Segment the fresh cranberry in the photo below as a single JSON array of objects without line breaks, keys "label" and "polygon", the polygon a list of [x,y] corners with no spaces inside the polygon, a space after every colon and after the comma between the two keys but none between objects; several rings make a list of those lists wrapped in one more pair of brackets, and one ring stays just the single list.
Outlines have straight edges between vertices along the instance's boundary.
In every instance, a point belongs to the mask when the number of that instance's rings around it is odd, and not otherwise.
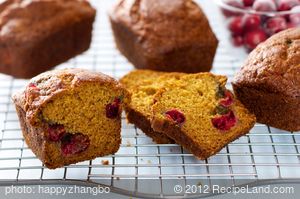
[{"label": "fresh cranberry", "polygon": [[176,123],[179,124],[179,125],[184,123],[185,121],[185,117],[183,113],[175,109],[174,109],[167,111],[165,114],[168,118],[172,120]]},{"label": "fresh cranberry", "polygon": [[48,137],[50,141],[52,141],[56,142],[60,140],[64,135],[66,133],[65,129],[63,125],[50,125],[48,128]]},{"label": "fresh cranberry", "polygon": [[248,7],[253,5],[253,4],[255,0],[243,0],[243,2],[244,6]]},{"label": "fresh cranberry", "polygon": [[300,5],[298,6],[296,6],[291,9],[292,12],[295,12],[295,14],[293,14],[289,15],[289,20],[291,24],[293,24],[294,27],[296,27],[300,25]]},{"label": "fresh cranberry", "polygon": [[244,29],[248,31],[252,30],[257,29],[259,28],[261,23],[261,19],[260,16],[256,15],[252,15],[246,14],[245,16],[244,14],[242,21]]},{"label": "fresh cranberry", "polygon": [[244,44],[243,37],[241,36],[234,36],[233,39],[233,45],[238,47],[243,45]]},{"label": "fresh cranberry", "polygon": [[[242,5],[241,1],[237,0],[226,0],[225,3],[230,6],[238,8],[244,8],[243,3]],[[228,10],[229,9],[222,9],[223,14],[227,17],[239,15],[240,13]]]},{"label": "fresh cranberry", "polygon": [[236,36],[244,34],[243,33],[243,28],[242,21],[242,17],[238,16],[234,17],[233,16],[229,22],[229,27],[228,27],[232,34]]},{"label": "fresh cranberry", "polygon": [[267,32],[272,35],[286,29],[287,27],[287,23],[284,17],[282,17],[276,16],[278,17],[274,17],[267,20],[266,25]]},{"label": "fresh cranberry", "polygon": [[258,44],[266,40],[267,39],[267,35],[263,30],[259,29],[257,30],[251,31],[246,33],[244,37],[244,41],[247,48],[250,50],[255,49]]},{"label": "fresh cranberry", "polygon": [[117,118],[120,112],[120,107],[121,99],[119,98],[115,98],[113,102],[106,105],[106,117],[112,119],[116,118],[116,116]]},{"label": "fresh cranberry", "polygon": [[90,141],[88,137],[88,136],[78,133],[74,134],[66,133],[61,140],[61,146],[62,154],[65,155],[71,155],[80,153],[84,151],[89,147]]},{"label": "fresh cranberry", "polygon": [[225,93],[225,97],[222,99],[221,99],[219,103],[223,106],[226,107],[230,107],[228,106],[232,105],[234,100],[233,99],[233,94],[228,90],[226,90]]},{"label": "fresh cranberry", "polygon": [[230,128],[232,128],[237,122],[237,120],[233,112],[234,111],[231,111],[225,115],[222,115],[218,117],[214,118],[211,120],[214,127],[220,130],[225,131],[230,130]]},{"label": "fresh cranberry", "polygon": [[256,0],[253,5],[253,9],[257,11],[276,11],[276,5],[274,1],[270,0]]},{"label": "fresh cranberry", "polygon": [[278,11],[286,11],[290,10],[294,7],[298,5],[300,5],[300,2],[297,0],[279,0],[278,3]]}]

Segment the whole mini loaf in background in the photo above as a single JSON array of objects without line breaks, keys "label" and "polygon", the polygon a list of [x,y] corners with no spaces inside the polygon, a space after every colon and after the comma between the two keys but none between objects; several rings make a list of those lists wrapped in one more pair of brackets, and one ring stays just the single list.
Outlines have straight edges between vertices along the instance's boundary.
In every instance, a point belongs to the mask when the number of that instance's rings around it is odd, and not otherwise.
[{"label": "whole mini loaf in background", "polygon": [[88,1],[82,0],[33,0],[12,0],[4,1],[0,6],[0,72],[19,78],[30,78],[55,66],[66,61],[71,58],[83,52],[89,48],[91,40],[92,27],[95,18],[96,10],[92,8]]},{"label": "whole mini loaf in background", "polygon": [[120,51],[136,68],[143,69],[147,69],[172,72],[185,72],[190,73],[210,71],[218,43],[218,41],[212,30],[204,13],[198,5],[191,0],[119,0],[110,13],[110,19],[117,47]]}]

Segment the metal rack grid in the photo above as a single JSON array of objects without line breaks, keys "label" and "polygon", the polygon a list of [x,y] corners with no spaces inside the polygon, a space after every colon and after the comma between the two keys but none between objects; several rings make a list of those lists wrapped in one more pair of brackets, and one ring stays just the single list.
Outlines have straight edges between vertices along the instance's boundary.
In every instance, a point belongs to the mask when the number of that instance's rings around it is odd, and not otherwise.
[{"label": "metal rack grid", "polygon": [[[296,181],[300,180],[300,134],[282,131],[260,124],[256,124],[249,134],[230,144],[214,156],[204,161],[199,160],[176,144],[156,144],[133,125],[126,123],[124,116],[122,118],[122,145],[116,154],[64,167],[60,169],[52,170],[46,169],[26,145],[22,136],[15,110],[10,98],[12,93],[24,86],[26,80],[15,79],[0,74],[0,185],[11,184],[69,184],[89,185],[104,184],[110,186],[112,190],[120,193],[152,198],[157,197],[177,196],[172,190],[168,190],[165,186],[165,180],[172,179],[172,183],[179,183],[188,184],[192,181],[202,183],[207,182],[210,186],[215,179],[224,179],[231,185],[241,185],[240,179],[247,180],[247,184],[271,183],[265,179],[272,179],[272,183],[289,180]],[[99,10],[94,28],[94,36],[90,50],[83,54],[58,67],[58,68],[73,67],[80,67],[100,71],[117,78],[121,77],[134,68],[119,53],[115,48],[108,20],[106,14],[113,1],[100,1],[92,0],[92,4]],[[245,54],[232,48],[228,41],[228,34],[221,23],[221,16],[215,5],[208,1],[199,1],[205,12],[215,14],[208,14],[212,26],[220,41],[219,47],[215,61],[213,73],[228,75],[230,82],[236,70],[238,70]],[[148,179],[157,180],[158,183],[152,183],[152,188],[141,186],[141,179]],[[101,160],[109,160],[109,165],[102,165]],[[130,179],[131,183],[123,183],[123,179]],[[196,195],[178,195],[180,196],[191,197]],[[197,194],[202,197],[208,194]]]}]

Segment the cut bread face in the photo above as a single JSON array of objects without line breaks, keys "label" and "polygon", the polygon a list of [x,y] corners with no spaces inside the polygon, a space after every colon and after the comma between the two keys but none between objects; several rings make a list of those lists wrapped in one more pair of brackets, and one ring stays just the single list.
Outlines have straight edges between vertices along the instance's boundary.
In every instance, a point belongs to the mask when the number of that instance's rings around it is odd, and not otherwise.
[{"label": "cut bread face", "polygon": [[165,87],[157,92],[154,97],[154,102],[152,106],[152,115],[151,122],[153,130],[158,132],[162,132],[199,158],[205,159],[216,153],[229,143],[234,140],[247,133],[252,128],[255,123],[255,116],[248,111],[238,100],[236,100],[231,92],[225,88],[227,78],[224,76],[219,76],[208,73],[200,73],[198,74],[182,75],[174,79],[170,79],[165,83]]},{"label": "cut bread face", "polygon": [[[121,124],[120,115],[121,108],[119,102],[123,97],[121,92],[111,92],[110,88],[92,83],[87,83],[73,90],[69,90],[59,97],[47,103],[41,111],[41,115],[48,128],[47,132],[48,134],[49,148],[51,149],[52,157],[56,162],[59,158],[63,161],[72,157],[84,159],[91,159],[95,157],[111,154],[117,151],[121,142],[120,133]],[[110,106],[112,108],[106,108]]]},{"label": "cut bread face", "polygon": [[152,114],[151,107],[153,103],[154,96],[158,90],[164,87],[165,80],[169,78],[174,78],[181,73],[172,73],[156,72],[149,70],[136,70],[131,72],[125,76],[120,80],[124,86],[131,94],[131,100],[129,104],[126,104],[125,108],[127,120],[131,123],[135,124],[139,128],[155,142],[159,144],[163,144],[174,143],[173,140],[163,133],[154,131],[151,127],[151,122],[150,122]]},{"label": "cut bread face", "polygon": [[124,101],[129,100],[129,96],[125,89],[115,80],[105,75],[77,69],[67,69],[69,70],[55,71],[51,72],[33,79],[22,93],[14,95],[14,99],[19,117],[24,137],[27,144],[48,168],[52,169],[86,160],[93,159],[97,157],[112,154],[118,151],[121,141],[121,119],[122,105]]}]

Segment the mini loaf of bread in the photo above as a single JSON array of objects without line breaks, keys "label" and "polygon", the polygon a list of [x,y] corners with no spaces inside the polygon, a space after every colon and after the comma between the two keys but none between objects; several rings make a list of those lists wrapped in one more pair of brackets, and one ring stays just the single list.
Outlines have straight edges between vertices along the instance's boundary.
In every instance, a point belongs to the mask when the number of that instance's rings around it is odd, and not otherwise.
[{"label": "mini loaf of bread", "polygon": [[174,140],[177,144],[181,145],[200,159],[205,159],[215,154],[228,144],[241,136],[246,134],[255,125],[255,116],[248,111],[233,95],[230,91],[225,88],[227,78],[223,76],[214,75],[210,73],[197,73],[199,74],[184,75],[170,80],[165,84],[165,88],[158,91],[154,97],[154,103],[152,107],[152,114],[151,125],[154,131],[161,132]]},{"label": "mini loaf of bread", "polygon": [[162,71],[175,72],[173,71],[191,73],[207,71],[211,69],[218,42],[213,32],[205,15],[199,6],[191,0],[119,0],[110,13],[110,19],[117,47],[120,51],[136,68],[143,69],[148,69]]},{"label": "mini loaf of bread", "polygon": [[129,100],[129,95],[116,80],[100,73],[96,73],[80,69],[65,69],[47,72],[33,78],[23,91],[16,93],[13,98],[19,118],[24,138],[27,144],[41,161],[49,168],[52,169],[79,162],[85,160],[89,160],[97,157],[115,153],[119,148],[121,141],[120,135],[121,125],[121,115],[123,100]]},{"label": "mini loaf of bread", "polygon": [[291,131],[300,131],[300,45],[300,27],[283,31],[273,36],[263,43],[259,45],[256,49],[252,51],[241,70],[236,75],[232,84],[236,95],[241,102],[251,111],[256,115],[257,121],[280,129]]},{"label": "mini loaf of bread", "polygon": [[89,48],[91,40],[92,27],[96,12],[86,0],[7,0],[0,4],[0,73],[4,73],[19,78],[30,78],[55,66],[83,52]]}]

